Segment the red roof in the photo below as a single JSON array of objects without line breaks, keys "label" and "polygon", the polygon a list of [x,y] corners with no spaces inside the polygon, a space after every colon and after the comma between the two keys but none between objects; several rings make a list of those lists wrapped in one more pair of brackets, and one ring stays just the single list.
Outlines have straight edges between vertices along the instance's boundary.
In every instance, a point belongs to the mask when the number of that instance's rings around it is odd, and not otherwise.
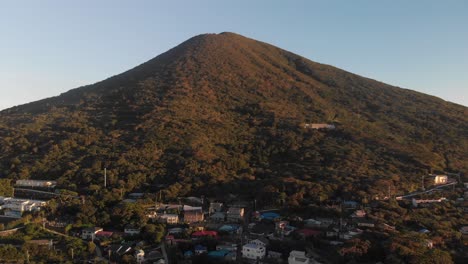
[{"label": "red roof", "polygon": [[209,236],[216,237],[217,236],[217,232],[215,231],[199,231],[192,233],[192,236],[199,237],[205,236]]},{"label": "red roof", "polygon": [[113,232],[107,231],[100,231],[96,233],[96,237],[97,236],[109,237],[112,236]]},{"label": "red roof", "polygon": [[316,236],[322,233],[321,232],[321,231],[310,229],[302,229],[295,231],[298,232],[300,234],[306,236],[304,237]]}]

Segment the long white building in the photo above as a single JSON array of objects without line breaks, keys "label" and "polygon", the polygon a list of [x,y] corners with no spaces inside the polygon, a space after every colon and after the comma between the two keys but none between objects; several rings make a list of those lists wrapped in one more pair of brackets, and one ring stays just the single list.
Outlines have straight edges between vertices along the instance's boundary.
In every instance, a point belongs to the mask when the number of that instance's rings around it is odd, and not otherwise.
[{"label": "long white building", "polygon": [[20,218],[24,212],[31,212],[38,211],[48,203],[46,201],[34,200],[14,198],[10,197],[6,197],[0,196],[0,210],[3,210],[5,216]]},{"label": "long white building", "polygon": [[16,186],[21,187],[51,187],[51,188],[55,187],[57,183],[56,181],[42,180],[17,180],[16,182]]}]

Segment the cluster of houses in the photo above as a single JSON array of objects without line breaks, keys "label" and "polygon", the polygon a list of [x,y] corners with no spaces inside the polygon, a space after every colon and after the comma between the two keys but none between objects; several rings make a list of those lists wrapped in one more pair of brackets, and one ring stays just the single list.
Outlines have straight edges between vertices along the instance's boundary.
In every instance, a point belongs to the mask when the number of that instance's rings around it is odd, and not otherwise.
[{"label": "cluster of houses", "polygon": [[182,223],[190,224],[202,222],[206,220],[220,223],[223,222],[241,222],[244,217],[244,208],[240,206],[234,205],[226,209],[223,205],[223,203],[211,203],[208,212],[205,212],[201,206],[180,205],[168,204],[160,204],[155,211],[149,212],[147,216],[152,219],[161,223],[172,224],[172,225]]},{"label": "cluster of houses", "polygon": [[[160,208],[164,209],[153,214],[155,220],[167,223],[167,210],[178,208],[180,214],[174,214],[180,222],[185,224],[185,228],[180,225],[169,229],[165,238],[166,242],[169,246],[180,246],[185,260],[196,256],[205,255],[210,258],[216,258],[230,261],[240,258],[252,261],[287,258],[288,263],[319,263],[304,251],[296,249],[290,252],[288,257],[284,252],[271,251],[270,241],[290,241],[318,239],[327,241],[330,245],[339,245],[364,233],[366,229],[376,228],[375,222],[367,217],[366,211],[360,208],[359,202],[347,201],[343,203],[350,216],[346,219],[320,218],[309,219],[290,222],[286,217],[282,217],[278,211],[273,210],[260,212],[256,211],[246,215],[246,208],[240,204],[226,206],[222,203],[216,202],[210,204],[208,209],[204,211],[202,207],[165,205]],[[206,243],[207,239],[213,243]],[[216,243],[216,248],[211,244]]]},{"label": "cluster of houses", "polygon": [[45,201],[35,200],[6,197],[0,196],[0,210],[2,210],[4,216],[8,217],[17,218],[21,218],[24,212],[33,212],[38,211],[48,203]]},{"label": "cluster of houses", "polygon": [[[227,261],[237,261],[241,259],[245,261],[267,263],[286,262],[290,264],[303,263],[319,263],[320,259],[308,248],[293,248],[288,252],[278,250],[277,244],[301,240],[333,246],[340,245],[369,231],[372,232],[376,230],[391,232],[395,231],[395,227],[384,223],[376,223],[368,213],[374,206],[364,208],[357,201],[340,201],[339,205],[344,214],[340,217],[316,217],[307,219],[295,218],[280,215],[280,210],[250,211],[248,203],[233,203],[227,205],[221,202],[204,203],[193,198],[188,204],[159,204],[148,212],[148,216],[155,221],[166,224],[167,228],[164,239],[166,246],[176,248],[179,253],[177,257],[180,263],[189,263],[193,258],[202,257]],[[156,260],[160,263],[165,263],[159,250],[132,250],[130,245],[114,245],[107,249],[115,254],[135,254],[138,263],[149,263],[149,259]],[[112,232],[105,231],[101,228],[94,227],[83,229],[82,239],[90,239],[112,236]],[[428,204],[435,202],[442,202],[446,199],[432,200],[414,200],[405,200],[417,205]],[[123,232],[128,235],[138,235],[141,230],[128,225]],[[459,229],[465,241],[468,241],[468,227],[464,226]],[[445,182],[442,177],[438,182]],[[430,232],[425,229],[419,232]]]}]

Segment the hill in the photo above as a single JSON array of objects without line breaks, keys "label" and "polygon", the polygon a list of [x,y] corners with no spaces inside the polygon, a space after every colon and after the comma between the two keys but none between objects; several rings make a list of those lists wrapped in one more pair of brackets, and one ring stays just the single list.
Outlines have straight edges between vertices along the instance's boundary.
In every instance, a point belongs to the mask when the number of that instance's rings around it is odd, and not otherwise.
[{"label": "hill", "polygon": [[[398,193],[419,188],[421,174],[447,171],[467,173],[468,169],[468,109],[432,96],[392,86],[307,59],[271,45],[231,33],[199,35],[160,55],[128,71],[92,85],[81,87],[55,97],[0,111],[0,177],[14,179],[55,179],[68,189],[92,191],[102,185],[102,169],[108,167],[109,188],[153,191],[162,184],[166,185],[165,196],[169,198],[189,194],[225,195],[227,191],[234,193],[251,193],[255,190],[287,193],[292,203],[303,198],[316,199],[337,195],[358,198],[386,193],[389,185]],[[304,127],[311,123],[335,123],[335,130],[315,130]]]}]

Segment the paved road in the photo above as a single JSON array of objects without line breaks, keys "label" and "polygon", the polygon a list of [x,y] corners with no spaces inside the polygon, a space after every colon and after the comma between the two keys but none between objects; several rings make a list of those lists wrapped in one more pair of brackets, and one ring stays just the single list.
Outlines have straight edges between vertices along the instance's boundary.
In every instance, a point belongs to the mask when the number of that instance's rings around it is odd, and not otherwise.
[{"label": "paved road", "polygon": [[421,191],[408,194],[399,196],[396,197],[397,200],[400,200],[411,197],[426,193],[429,193],[445,187],[453,185],[457,183],[458,182],[452,182],[444,185],[440,185],[433,188],[429,189],[425,191]]},{"label": "paved road", "polygon": [[163,242],[161,242],[161,249],[165,262],[165,264],[169,264],[169,262],[166,250],[165,243]]}]

